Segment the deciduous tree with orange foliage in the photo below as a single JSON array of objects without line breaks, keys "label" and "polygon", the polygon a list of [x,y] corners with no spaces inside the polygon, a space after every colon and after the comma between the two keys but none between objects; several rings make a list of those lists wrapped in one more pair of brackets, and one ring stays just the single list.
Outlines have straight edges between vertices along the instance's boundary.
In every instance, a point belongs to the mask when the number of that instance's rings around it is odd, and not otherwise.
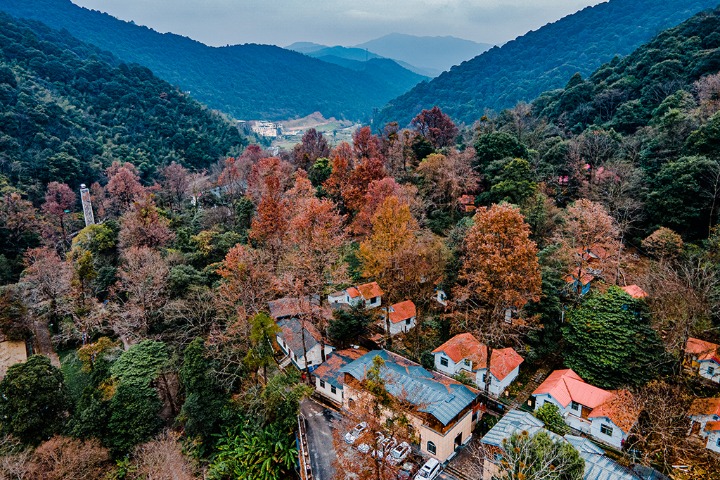
[{"label": "deciduous tree with orange foliage", "polygon": [[277,181],[279,191],[283,192],[291,185],[292,179],[293,167],[287,162],[275,157],[267,157],[259,160],[252,165],[247,181],[247,194],[257,203],[265,194],[268,187],[267,181],[269,177],[274,177]]},{"label": "deciduous tree with orange foliage", "polygon": [[356,167],[352,172],[349,177],[341,192],[342,199],[347,209],[353,212],[358,212],[363,208],[368,187],[373,180],[380,180],[386,177],[386,172],[383,163],[379,158],[374,157],[365,160]]},{"label": "deciduous tree with orange foliage", "polygon": [[108,179],[108,183],[105,188],[105,192],[110,196],[111,204],[116,214],[121,214],[129,209],[135,201],[143,195],[145,190],[141,183],[137,170],[133,164],[126,162],[123,164],[119,162],[113,162],[111,166],[107,168],[106,173]]},{"label": "deciduous tree with orange foliage", "polygon": [[451,146],[458,133],[458,129],[449,116],[443,113],[439,107],[435,106],[431,109],[427,110],[423,110],[412,120],[411,124],[420,135],[430,142],[435,149],[438,149]]},{"label": "deciduous tree with orange foliage", "polygon": [[169,228],[169,220],[161,215],[156,206],[154,201],[150,195],[146,195],[135,202],[130,210],[123,215],[121,219],[121,229],[119,233],[119,239],[121,248],[133,247],[141,247],[158,248],[166,245],[176,236]]},{"label": "deciduous tree with orange foliage", "polygon": [[283,247],[283,240],[288,227],[287,213],[288,205],[283,196],[279,180],[276,176],[272,175],[265,178],[265,188],[258,205],[256,214],[251,223],[249,238],[261,248],[265,249],[269,253],[272,267],[276,269]]},{"label": "deciduous tree with orange foliage", "polygon": [[69,241],[67,231],[67,221],[66,217],[71,213],[74,208],[76,200],[76,195],[68,185],[55,182],[50,182],[47,187],[45,197],[45,202],[42,207],[42,210],[48,218],[55,231],[60,233],[61,245],[65,248],[69,247]]}]

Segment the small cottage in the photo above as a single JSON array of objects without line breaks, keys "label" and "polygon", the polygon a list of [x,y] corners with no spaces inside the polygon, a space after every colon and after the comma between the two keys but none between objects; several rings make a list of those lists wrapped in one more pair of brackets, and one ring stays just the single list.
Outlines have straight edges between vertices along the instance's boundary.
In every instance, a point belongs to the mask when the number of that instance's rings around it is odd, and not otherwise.
[{"label": "small cottage", "polygon": [[316,367],[325,361],[327,357],[335,348],[323,343],[321,334],[311,322],[307,321],[302,321],[296,318],[290,318],[278,321],[277,324],[280,329],[276,337],[276,341],[281,349],[300,370],[308,369],[312,371]]},{"label": "small cottage", "polygon": [[412,301],[407,300],[393,305],[388,308],[389,318],[389,322],[387,320],[383,322],[383,326],[386,330],[389,324],[389,333],[391,336],[407,332],[416,326],[416,306]]},{"label": "small cottage", "polygon": [[720,453],[720,398],[705,398],[701,399],[696,399],[692,404],[688,412],[691,422],[690,434],[698,436],[706,440],[706,448],[715,452]]},{"label": "small cottage", "polygon": [[699,374],[700,376],[716,383],[720,383],[720,355],[718,352],[718,345],[716,344],[691,337],[687,341],[685,349],[686,358],[690,368]]}]

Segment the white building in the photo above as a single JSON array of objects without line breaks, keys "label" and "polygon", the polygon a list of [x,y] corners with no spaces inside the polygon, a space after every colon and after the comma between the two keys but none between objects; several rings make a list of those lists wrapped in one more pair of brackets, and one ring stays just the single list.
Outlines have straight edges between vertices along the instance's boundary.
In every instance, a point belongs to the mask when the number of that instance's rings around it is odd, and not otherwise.
[{"label": "white building", "polygon": [[389,306],[389,322],[385,321],[383,322],[383,326],[387,331],[387,327],[389,324],[389,332],[391,336],[401,333],[406,333],[416,325],[416,306],[412,301],[408,300]]},{"label": "white building", "polygon": [[311,322],[307,321],[303,322],[296,318],[278,320],[277,324],[280,328],[280,332],[276,336],[277,343],[284,352],[300,370],[304,370],[306,367],[311,369],[323,363],[327,357],[335,348],[326,344],[323,347],[321,334]]},{"label": "white building", "polygon": [[327,358],[326,361],[314,370],[312,374],[315,379],[315,392],[336,404],[342,407],[344,395],[344,373],[340,373],[340,369],[344,367],[351,362],[359,358],[369,352],[365,349],[360,347],[354,347],[349,349],[333,351]]},{"label": "white building", "polygon": [[533,393],[535,401],[535,410],[539,409],[544,403],[551,403],[557,406],[566,423],[571,427],[593,437],[597,440],[620,449],[638,419],[640,411],[631,394],[626,390],[612,391],[607,391],[587,383],[571,369],[555,370]]},{"label": "white building", "polygon": [[717,383],[720,383],[720,355],[718,352],[718,345],[692,337],[687,340],[685,351],[686,355],[690,363],[691,368],[697,371],[700,376]]},{"label": "white building", "polygon": [[[485,391],[488,370],[487,366],[488,350],[487,346],[481,343],[471,333],[463,333],[455,336],[433,351],[435,369],[450,376],[458,375],[463,371],[470,374],[475,383],[481,390]],[[522,357],[512,348],[492,349],[490,365],[490,379],[488,393],[498,398],[518,376],[520,365],[523,361]]]},{"label": "white building", "polygon": [[384,293],[376,282],[369,283],[347,288],[347,289],[332,293],[328,295],[328,301],[332,306],[346,304],[352,306],[363,304],[366,309],[373,309],[381,306],[381,298]]},{"label": "white building", "polygon": [[702,438],[706,439],[706,448],[715,452],[720,453],[720,398],[705,398],[703,399],[696,399],[692,404],[688,413],[691,420],[691,434],[698,435]]}]

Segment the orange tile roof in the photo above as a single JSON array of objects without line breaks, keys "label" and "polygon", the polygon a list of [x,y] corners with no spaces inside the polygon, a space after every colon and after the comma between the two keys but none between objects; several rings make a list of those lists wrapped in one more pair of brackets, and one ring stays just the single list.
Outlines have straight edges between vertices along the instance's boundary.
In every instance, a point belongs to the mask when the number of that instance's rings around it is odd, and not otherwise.
[{"label": "orange tile roof", "polygon": [[697,356],[698,360],[713,360],[718,363],[720,363],[720,354],[718,354],[718,345],[713,343],[690,337],[687,341],[685,350],[687,354]]},{"label": "orange tile roof", "polygon": [[626,390],[620,390],[612,393],[612,397],[608,401],[593,409],[587,418],[609,418],[612,422],[627,434],[637,422],[641,409],[630,392]]},{"label": "orange tile roof", "polygon": [[470,195],[465,194],[467,195],[462,195],[458,200],[460,204],[465,205],[473,205],[475,202],[475,197]]},{"label": "orange tile roof", "polygon": [[564,407],[574,401],[589,408],[593,409],[601,405],[610,399],[614,394],[584,382],[585,381],[571,369],[555,370],[533,393],[532,395],[549,394]]},{"label": "orange tile roof", "polygon": [[407,300],[402,302],[395,304],[390,307],[390,312],[389,316],[392,323],[399,323],[416,316],[416,306],[411,300]]},{"label": "orange tile roof", "polygon": [[366,283],[368,284],[359,285],[357,288],[360,292],[364,298],[368,300],[375,297],[379,297],[383,295],[383,291],[380,288],[377,282]]},{"label": "orange tile roof", "polygon": [[710,421],[712,422],[707,422],[705,427],[705,431],[709,432],[713,432],[720,431],[720,421]]},{"label": "orange tile roof", "polygon": [[688,412],[689,415],[720,415],[720,398],[703,398],[694,400]]},{"label": "orange tile roof", "polygon": [[[586,285],[595,279],[593,275],[586,273],[581,276],[580,281],[582,285]],[[577,277],[573,274],[568,274],[565,278],[566,283],[570,283],[571,284],[575,282]]]},{"label": "orange tile roof", "polygon": [[632,297],[636,299],[645,298],[649,295],[642,288],[634,284],[623,287],[621,288]]},{"label": "orange tile roof", "polygon": [[[474,370],[487,368],[487,346],[481,343],[471,333],[464,333],[455,336],[434,350],[433,353],[443,352],[451,358],[453,362],[458,363],[464,359],[469,359],[472,363]],[[493,349],[492,352],[490,366],[490,371],[493,376],[499,380],[503,380],[525,360],[512,348],[504,348],[502,349]]]},{"label": "orange tile roof", "polygon": [[360,291],[355,287],[351,287],[346,290],[350,298],[356,298],[361,295]]}]

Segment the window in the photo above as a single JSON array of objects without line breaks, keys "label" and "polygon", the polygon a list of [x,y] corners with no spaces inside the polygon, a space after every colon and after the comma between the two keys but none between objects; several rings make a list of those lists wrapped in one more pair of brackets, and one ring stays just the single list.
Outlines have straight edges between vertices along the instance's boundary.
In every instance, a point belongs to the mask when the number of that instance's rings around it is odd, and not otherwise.
[{"label": "window", "polygon": [[710,366],[708,367],[707,368],[707,373],[708,375],[713,376],[715,371],[715,368]]},{"label": "window", "polygon": [[410,325],[411,321],[411,319],[406,319],[405,321],[406,325]]},{"label": "window", "polygon": [[319,387],[324,389],[326,385],[325,386],[325,382],[324,380],[320,380],[319,385],[321,386]]},{"label": "window", "polygon": [[332,394],[336,394],[337,392],[337,390],[335,386],[331,385],[331,392]]},{"label": "window", "polygon": [[612,436],[613,434],[613,428],[608,425],[605,424],[601,424],[601,428],[600,429],[601,433],[608,436]]},{"label": "window", "polygon": [[466,358],[465,360],[464,358],[464,364],[469,367],[471,365],[471,361],[470,360]]},{"label": "window", "polygon": [[448,359],[444,357],[441,357],[440,360],[440,364],[445,367],[449,366],[448,365]]},{"label": "window", "polygon": [[477,421],[478,417],[478,411],[473,411],[472,418],[472,422],[473,422]]},{"label": "window", "polygon": [[483,373],[481,377],[481,383],[486,383],[487,373]]},{"label": "window", "polygon": [[580,409],[580,404],[574,401],[572,401],[571,405],[571,409],[574,410],[579,411]]},{"label": "window", "polygon": [[427,451],[431,454],[435,455],[436,453],[436,447],[434,443],[430,441],[428,441],[427,444]]},{"label": "window", "polygon": [[719,437],[716,443],[719,448],[720,446],[720,437]]}]

